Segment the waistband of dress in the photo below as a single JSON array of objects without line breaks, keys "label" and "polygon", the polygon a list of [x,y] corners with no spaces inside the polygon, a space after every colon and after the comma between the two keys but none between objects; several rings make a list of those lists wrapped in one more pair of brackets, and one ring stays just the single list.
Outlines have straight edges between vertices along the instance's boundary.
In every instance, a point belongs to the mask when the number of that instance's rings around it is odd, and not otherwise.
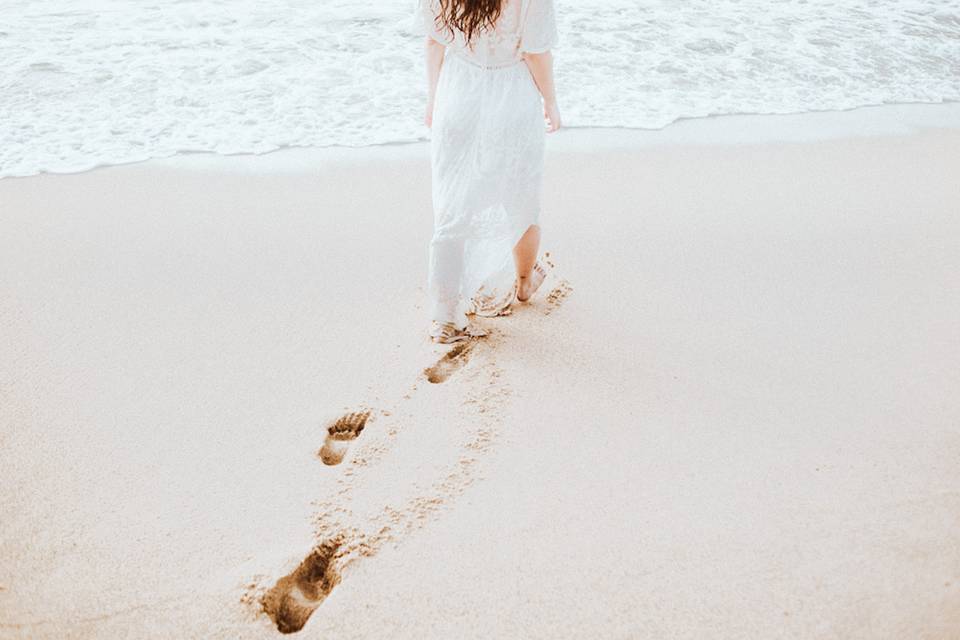
[{"label": "waistband of dress", "polygon": [[523,58],[521,58],[508,62],[497,65],[483,65],[469,59],[465,56],[459,53],[449,52],[449,55],[467,64],[480,69],[489,70],[493,70],[510,68],[518,65],[524,62]]}]

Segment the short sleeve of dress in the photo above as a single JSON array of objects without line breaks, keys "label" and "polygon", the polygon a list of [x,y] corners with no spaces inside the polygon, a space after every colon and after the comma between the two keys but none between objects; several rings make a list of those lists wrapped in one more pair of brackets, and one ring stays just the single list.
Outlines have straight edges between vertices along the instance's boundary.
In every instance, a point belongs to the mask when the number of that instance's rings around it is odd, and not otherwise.
[{"label": "short sleeve of dress", "polygon": [[543,53],[558,45],[559,37],[556,21],[555,9],[553,0],[526,0],[527,6],[523,18],[520,46],[521,52],[536,53]]},{"label": "short sleeve of dress", "polygon": [[436,25],[436,13],[435,4],[436,0],[414,0],[415,5],[410,27],[412,32],[417,35],[429,35],[441,42],[444,40],[438,31]]},{"label": "short sleeve of dress", "polygon": [[417,35],[427,35],[432,25],[430,23],[429,8],[427,5],[427,0],[413,0],[414,4],[414,9],[410,24],[410,28],[413,33]]}]

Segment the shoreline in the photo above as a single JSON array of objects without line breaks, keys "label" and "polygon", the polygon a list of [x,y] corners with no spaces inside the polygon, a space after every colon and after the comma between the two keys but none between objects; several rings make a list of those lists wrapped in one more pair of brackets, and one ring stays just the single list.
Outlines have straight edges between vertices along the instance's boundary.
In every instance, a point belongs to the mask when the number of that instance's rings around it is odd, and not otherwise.
[{"label": "shoreline", "polygon": [[[557,136],[548,136],[548,151],[576,151],[676,144],[756,144],[768,142],[806,142],[855,135],[860,136],[902,134],[932,128],[960,128],[960,101],[947,101],[937,103],[893,103],[877,105],[863,105],[840,110],[809,111],[790,113],[752,113],[718,114],[680,118],[659,129],[606,126],[567,127]],[[78,171],[55,172],[3,177],[0,181],[30,178],[39,175],[75,175],[116,167],[157,163],[162,166],[180,166],[201,169],[228,168],[231,163],[263,160],[265,171],[293,171],[332,161],[362,161],[367,157],[416,157],[420,148],[429,146],[429,140],[408,140],[361,146],[334,145],[319,147],[288,146],[263,153],[220,154],[212,151],[182,151],[166,156],[113,164],[102,164]]]},{"label": "shoreline", "polygon": [[[323,545],[338,540],[334,585],[298,635],[303,638],[441,637],[836,638],[851,640],[947,639],[960,625],[960,501],[959,335],[960,211],[960,127],[927,128],[888,109],[858,128],[888,126],[901,132],[774,143],[763,136],[827,131],[824,118],[763,116],[685,125],[661,136],[576,131],[550,142],[546,164],[544,242],[558,266],[533,303],[488,323],[493,334],[454,358],[426,341],[424,281],[431,224],[428,147],[145,162],[80,173],[0,182],[0,443],[0,468],[9,469],[0,497],[0,638],[277,638],[276,625],[259,611],[261,600]],[[372,417],[335,467],[320,459],[329,426],[345,415],[370,410]]]}]

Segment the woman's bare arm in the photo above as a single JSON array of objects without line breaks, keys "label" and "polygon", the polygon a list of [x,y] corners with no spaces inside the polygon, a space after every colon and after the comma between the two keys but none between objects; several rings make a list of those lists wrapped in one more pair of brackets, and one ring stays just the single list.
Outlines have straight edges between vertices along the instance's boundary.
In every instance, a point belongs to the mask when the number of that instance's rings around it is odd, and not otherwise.
[{"label": "woman's bare arm", "polygon": [[425,123],[427,127],[432,127],[432,116],[434,108],[434,101],[439,78],[440,72],[444,59],[446,47],[431,36],[427,36],[425,46],[425,54],[428,89],[428,98],[425,119]]},{"label": "woman's bare arm", "polygon": [[544,115],[547,122],[547,132],[557,131],[562,125],[556,94],[553,69],[553,56],[551,50],[543,53],[534,53],[524,52],[523,57],[544,100]]}]

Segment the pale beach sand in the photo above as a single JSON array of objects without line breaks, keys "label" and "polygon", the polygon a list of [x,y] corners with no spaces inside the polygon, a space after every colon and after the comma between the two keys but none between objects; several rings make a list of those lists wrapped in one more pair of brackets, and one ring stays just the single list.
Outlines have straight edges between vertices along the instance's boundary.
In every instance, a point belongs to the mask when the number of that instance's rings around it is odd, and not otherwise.
[{"label": "pale beach sand", "polygon": [[[424,283],[431,226],[428,146],[421,144],[359,149],[299,150],[248,158],[192,156],[75,174],[0,180],[0,638],[278,638],[275,623],[261,611],[263,596],[320,544],[334,559],[312,572],[334,587],[298,635],[305,638],[729,638],[960,639],[960,111],[957,104],[793,116],[742,116],[681,122],[662,131],[566,130],[548,144],[543,246],[557,265],[543,290],[509,317],[482,321],[492,334],[448,359],[426,340]],[[358,436],[327,445],[328,466],[318,457],[332,420],[367,410],[339,426]]]}]

